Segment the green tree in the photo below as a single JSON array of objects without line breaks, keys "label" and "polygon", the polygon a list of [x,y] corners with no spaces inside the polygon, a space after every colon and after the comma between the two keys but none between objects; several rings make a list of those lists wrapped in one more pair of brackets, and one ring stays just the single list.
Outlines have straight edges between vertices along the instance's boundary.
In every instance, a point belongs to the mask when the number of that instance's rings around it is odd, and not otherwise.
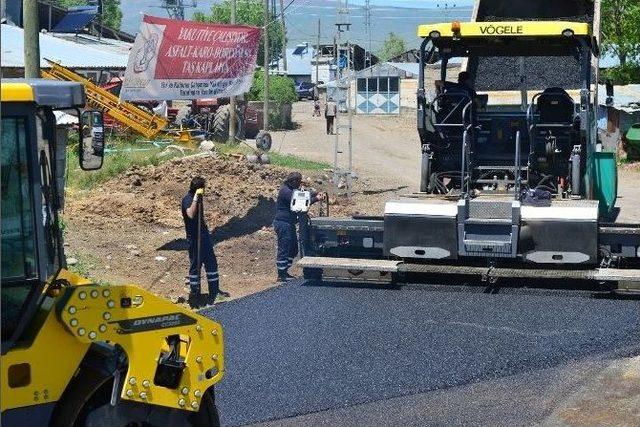
[{"label": "green tree", "polygon": [[[274,101],[279,104],[290,103],[294,102],[298,100],[293,79],[285,76],[275,75],[269,75],[269,100]],[[263,71],[255,71],[252,87],[245,97],[249,101],[264,101],[264,75]]]},{"label": "green tree", "polygon": [[407,51],[407,48],[404,39],[403,39],[392,32],[390,32],[387,37],[384,41],[382,47],[378,52],[377,55],[381,61],[386,61],[393,57],[401,54]]},{"label": "green tree", "polygon": [[121,26],[122,18],[122,12],[120,9],[120,0],[103,0],[103,25],[115,29],[119,30]]},{"label": "green tree", "polygon": [[603,0],[602,5],[602,45],[605,52],[610,52],[616,55],[619,59],[621,67],[624,67],[628,61],[636,61],[640,60],[640,2],[637,0]]},{"label": "green tree", "polygon": [[[244,0],[237,2],[236,17],[236,23],[260,27],[264,27],[264,11],[263,0]],[[211,14],[207,15],[198,11],[194,15],[194,20],[203,22],[220,23],[230,23],[231,7],[231,0],[225,0],[220,3],[212,5]],[[283,29],[279,21],[273,21],[268,24],[269,50],[269,58],[272,60],[279,57],[283,49],[282,42]],[[261,38],[257,61],[259,64],[263,64],[263,42]]]},{"label": "green tree", "polygon": [[[292,103],[298,100],[293,79],[286,76],[276,75],[269,75],[269,100],[276,103],[277,108],[270,108],[269,113],[270,130],[285,129],[291,126],[290,121],[282,113],[282,105],[286,103]],[[255,71],[253,84],[246,96],[246,101],[264,101],[264,73],[261,71]]]},{"label": "green tree", "polygon": [[[104,26],[119,30],[121,25],[122,17],[122,13],[120,9],[120,0],[103,0],[103,9],[102,22]],[[87,0],[53,0],[56,4],[62,7],[67,8],[75,6],[83,6],[87,5]]]}]

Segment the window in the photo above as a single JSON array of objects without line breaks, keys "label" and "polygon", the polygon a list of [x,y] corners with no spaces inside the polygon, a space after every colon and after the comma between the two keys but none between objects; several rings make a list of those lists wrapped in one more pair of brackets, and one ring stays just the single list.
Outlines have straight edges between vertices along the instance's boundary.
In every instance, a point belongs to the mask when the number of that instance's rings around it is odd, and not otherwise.
[{"label": "window", "polygon": [[357,81],[357,91],[360,92],[366,92],[366,79],[364,78],[358,78]]},{"label": "window", "polygon": [[35,245],[34,219],[31,201],[32,200],[27,157],[27,119],[23,117],[2,117],[1,183],[1,231],[2,235],[1,248],[2,253],[1,266],[2,301],[1,305],[2,317],[2,340],[8,339],[19,321],[21,310],[31,288],[26,282],[37,277],[37,265]]},{"label": "window", "polygon": [[374,78],[369,78],[368,81],[368,91],[371,92],[377,92],[378,88],[378,79]]},{"label": "window", "polygon": [[398,77],[390,77],[389,80],[389,91],[392,92],[398,92],[399,88],[398,89],[399,84],[399,80]]},{"label": "window", "polygon": [[379,79],[379,91],[386,94],[386,93],[388,90],[388,85],[389,79],[384,77]]}]

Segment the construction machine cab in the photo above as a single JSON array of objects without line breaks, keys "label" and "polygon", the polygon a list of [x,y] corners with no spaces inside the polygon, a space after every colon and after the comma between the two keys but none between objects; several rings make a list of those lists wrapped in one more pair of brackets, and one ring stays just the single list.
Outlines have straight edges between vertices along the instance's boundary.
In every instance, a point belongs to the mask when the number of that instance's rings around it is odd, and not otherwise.
[{"label": "construction machine cab", "polygon": [[[476,22],[424,25],[418,27],[418,36],[422,37],[418,97],[418,129],[422,146],[422,166],[421,191],[439,194],[459,194],[463,197],[472,197],[479,192],[516,193],[517,200],[522,189],[539,188],[561,197],[576,196],[589,197],[589,180],[589,153],[595,150],[594,112],[591,85],[591,58],[599,53],[596,41],[589,33],[589,24],[570,22],[517,21],[513,22]],[[447,81],[448,62],[453,58],[463,58],[463,69],[476,68],[479,60],[490,58],[513,58],[512,64],[517,64],[519,81],[518,87],[506,87],[497,92],[477,96],[474,90]],[[526,68],[526,59],[533,57],[559,57],[574,63],[576,87],[536,87],[529,75],[536,72]],[[440,61],[441,79],[434,92],[425,86],[424,66]],[[504,73],[513,73],[512,69],[493,69],[494,80]],[[486,80],[486,76],[476,76],[476,82]],[[511,95],[517,102],[504,102]],[[490,97],[495,99],[487,107],[486,100]]]},{"label": "construction machine cab", "polygon": [[[59,211],[63,206],[67,145],[77,144],[80,168],[94,171],[102,166],[104,154],[103,117],[100,111],[80,111],[85,105],[85,90],[82,83],[35,79],[3,80],[1,84],[1,167],[1,196],[2,259],[1,286],[2,342],[0,410],[2,425],[116,425],[159,425],[168,422],[173,425],[219,425],[212,388],[224,375],[222,330],[219,324],[132,285],[98,284],[67,269]],[[68,141],[63,129],[56,127],[57,119],[71,124],[72,134]]]},{"label": "construction machine cab", "polygon": [[79,112],[85,105],[84,91],[81,84],[37,79],[29,80],[1,80],[2,115],[2,353],[6,352],[18,342],[35,313],[41,299],[44,285],[65,266],[61,229],[58,211],[63,205],[64,180],[67,137],[56,129],[56,114],[63,115],[65,110],[75,114],[80,121],[81,132],[76,132],[81,167],[87,171],[101,168],[104,149],[104,140],[102,136],[102,113],[97,111]]}]

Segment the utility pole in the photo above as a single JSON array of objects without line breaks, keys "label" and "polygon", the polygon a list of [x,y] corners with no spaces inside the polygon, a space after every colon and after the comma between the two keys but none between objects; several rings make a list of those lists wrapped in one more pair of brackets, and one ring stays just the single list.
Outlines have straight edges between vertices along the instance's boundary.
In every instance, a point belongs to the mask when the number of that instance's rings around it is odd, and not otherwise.
[{"label": "utility pole", "polygon": [[371,35],[371,13],[370,0],[365,0],[365,25],[366,33],[368,40],[368,44],[367,49],[365,55],[365,68],[371,67],[372,44]]},{"label": "utility pole", "polygon": [[[228,138],[228,142],[233,145],[236,141],[235,139],[237,131],[236,127],[237,123],[236,102],[236,97],[231,95],[230,100],[230,107],[229,125],[228,129],[229,131]],[[236,23],[236,14],[237,0],[231,0],[231,7],[230,22],[232,25]]]},{"label": "utility pole", "polygon": [[283,59],[284,73],[288,75],[287,56],[286,47],[287,41],[286,32],[286,28],[284,12],[284,0],[280,0],[280,16],[283,34],[282,35],[282,45]]},{"label": "utility pole", "polygon": [[23,0],[23,17],[24,39],[24,54],[25,78],[40,78],[40,61],[39,38],[38,2],[33,0]]},{"label": "utility pole", "polygon": [[[334,172],[333,181],[338,191],[341,187],[346,188],[348,198],[351,194],[353,173],[352,168],[352,119],[351,96],[351,69],[352,65],[351,46],[349,41],[350,21],[350,16],[348,0],[340,0],[337,13],[336,32],[334,45],[337,69],[335,83],[334,100],[337,106],[334,127]],[[343,146],[347,142],[347,167],[340,166],[346,162],[340,160],[339,154],[343,154]]]},{"label": "utility pole", "polygon": [[321,22],[320,18],[318,18],[317,39],[315,57],[315,81],[316,85],[318,84],[319,80],[319,69],[320,47],[320,40]]},{"label": "utility pole", "polygon": [[269,125],[269,114],[268,110],[269,100],[269,39],[268,35],[269,15],[269,0],[264,0],[264,49],[263,61],[264,73],[264,87],[263,124],[263,130],[268,131]]}]

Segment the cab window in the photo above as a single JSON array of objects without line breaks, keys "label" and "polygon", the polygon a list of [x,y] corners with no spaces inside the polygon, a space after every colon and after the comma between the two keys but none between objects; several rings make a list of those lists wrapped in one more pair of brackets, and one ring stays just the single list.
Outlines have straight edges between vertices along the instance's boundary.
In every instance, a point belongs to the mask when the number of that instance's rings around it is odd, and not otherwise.
[{"label": "cab window", "polygon": [[27,157],[27,117],[2,117],[1,166],[1,270],[1,303],[2,341],[8,339],[18,323],[22,309],[31,289],[30,280],[37,278],[37,264],[34,225],[34,214],[31,202],[32,198]]}]

